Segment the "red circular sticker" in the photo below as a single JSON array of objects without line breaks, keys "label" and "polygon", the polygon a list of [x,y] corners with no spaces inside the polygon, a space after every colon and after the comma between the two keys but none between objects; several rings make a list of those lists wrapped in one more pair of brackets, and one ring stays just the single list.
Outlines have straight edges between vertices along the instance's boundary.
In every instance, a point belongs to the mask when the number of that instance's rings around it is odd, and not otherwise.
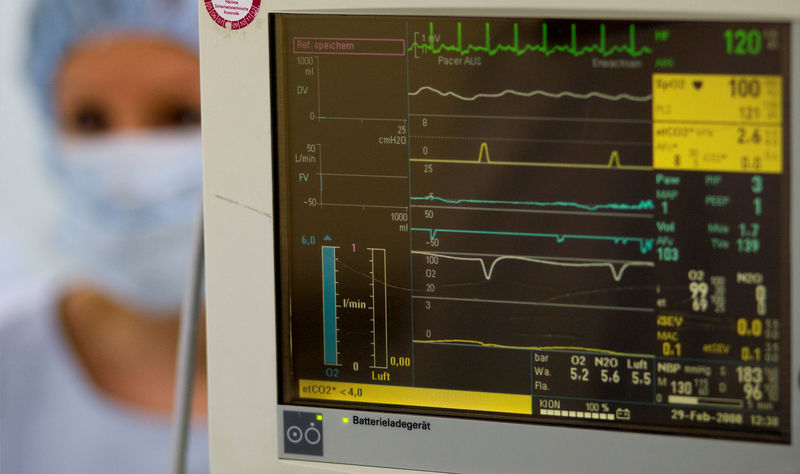
[{"label": "red circular sticker", "polygon": [[223,28],[228,28],[228,24],[232,30],[244,28],[252,22],[258,12],[260,6],[261,0],[205,0],[205,5],[207,10],[213,21]]}]

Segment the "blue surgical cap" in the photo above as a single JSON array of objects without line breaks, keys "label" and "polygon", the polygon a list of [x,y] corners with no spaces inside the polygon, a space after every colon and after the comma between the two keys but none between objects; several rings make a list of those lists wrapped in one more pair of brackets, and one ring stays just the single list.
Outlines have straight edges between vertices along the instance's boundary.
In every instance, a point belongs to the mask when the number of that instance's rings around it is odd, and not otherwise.
[{"label": "blue surgical cap", "polygon": [[39,0],[33,7],[31,19],[27,69],[32,84],[47,117],[53,113],[53,95],[54,81],[62,62],[69,50],[87,38],[106,38],[119,35],[142,34],[174,40],[191,51],[198,51],[197,14],[198,0]]}]

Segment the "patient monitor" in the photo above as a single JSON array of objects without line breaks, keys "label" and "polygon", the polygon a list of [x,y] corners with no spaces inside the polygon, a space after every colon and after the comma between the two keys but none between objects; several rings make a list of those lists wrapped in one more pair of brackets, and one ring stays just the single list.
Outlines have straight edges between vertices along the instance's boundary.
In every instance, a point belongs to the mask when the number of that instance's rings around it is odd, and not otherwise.
[{"label": "patient monitor", "polygon": [[447,472],[619,473],[797,472],[800,467],[798,276],[800,72],[800,3],[785,1],[640,2],[619,0],[560,2],[546,0],[454,1],[205,0],[199,13],[203,102],[210,440],[213,472],[374,472],[376,468]]}]

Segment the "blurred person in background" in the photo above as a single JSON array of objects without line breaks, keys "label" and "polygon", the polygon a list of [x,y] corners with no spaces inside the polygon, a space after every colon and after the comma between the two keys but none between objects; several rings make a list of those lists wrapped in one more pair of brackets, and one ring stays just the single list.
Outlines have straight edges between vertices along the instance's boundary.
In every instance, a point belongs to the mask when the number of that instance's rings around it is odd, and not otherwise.
[{"label": "blurred person in background", "polygon": [[[44,113],[47,131],[45,159],[68,212],[59,219],[57,240],[69,263],[68,277],[53,291],[0,325],[0,473],[164,473],[169,466],[170,429],[179,324],[178,315],[192,250],[194,228],[201,205],[201,150],[199,128],[200,99],[196,0],[39,0],[32,9],[28,61],[29,79]],[[205,353],[200,350],[192,417],[203,425],[192,431],[188,462],[189,472],[207,472]]]},{"label": "blurred person in background", "polygon": [[18,233],[1,213],[0,215],[0,325],[2,325],[7,317],[17,312],[17,308],[23,307],[30,298],[35,298],[39,296],[39,291],[44,285],[36,275],[33,267],[28,249],[23,243]]}]

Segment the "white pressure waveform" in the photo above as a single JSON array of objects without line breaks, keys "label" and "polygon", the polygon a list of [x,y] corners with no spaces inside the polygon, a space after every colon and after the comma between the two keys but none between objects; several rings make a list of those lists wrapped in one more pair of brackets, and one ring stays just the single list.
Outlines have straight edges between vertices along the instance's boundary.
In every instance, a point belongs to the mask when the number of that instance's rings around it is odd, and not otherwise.
[{"label": "white pressure waveform", "polygon": [[634,102],[646,102],[652,100],[652,95],[637,96],[625,93],[622,93],[614,95],[596,91],[584,93],[579,93],[570,91],[552,92],[541,90],[535,90],[526,92],[509,89],[493,93],[480,93],[470,96],[462,95],[452,91],[442,91],[430,86],[423,86],[408,95],[415,96],[427,91],[437,94],[443,97],[452,97],[464,101],[474,101],[480,98],[499,98],[507,95],[511,95],[527,98],[537,96],[542,96],[557,99],[565,97],[580,99],[584,99],[597,98],[612,101],[617,101],[626,100]]},{"label": "white pressure waveform", "polygon": [[638,261],[627,262],[620,264],[609,262],[569,262],[531,257],[509,255],[496,257],[487,268],[486,263],[482,257],[468,257],[456,256],[432,252],[417,251],[413,251],[414,254],[433,256],[446,259],[462,261],[476,262],[480,263],[485,280],[490,280],[496,265],[503,260],[514,260],[547,265],[563,267],[582,268],[591,268],[604,267],[609,269],[613,278],[616,282],[620,281],[625,271],[631,267],[654,267],[654,262]]}]

